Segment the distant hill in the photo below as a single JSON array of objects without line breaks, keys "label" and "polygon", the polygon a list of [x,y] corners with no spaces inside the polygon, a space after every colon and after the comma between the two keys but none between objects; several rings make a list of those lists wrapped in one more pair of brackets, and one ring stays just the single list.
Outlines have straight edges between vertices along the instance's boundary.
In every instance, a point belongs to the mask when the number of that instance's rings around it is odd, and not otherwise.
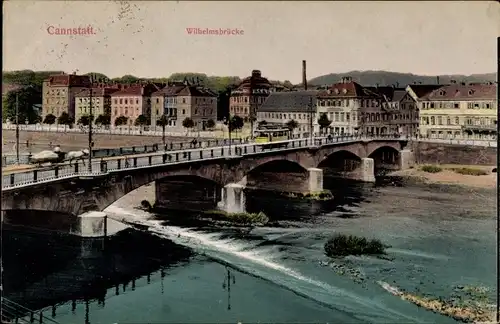
[{"label": "distant hill", "polygon": [[[428,84],[437,84],[437,76],[424,76],[407,73],[402,73],[382,71],[351,71],[344,73],[332,73],[314,78],[308,81],[310,85],[329,85],[340,81],[342,77],[351,76],[352,80],[362,85],[370,86],[399,84],[399,87],[404,87],[409,84],[417,83]],[[439,75],[439,84],[445,84],[450,82],[450,80],[455,80],[458,82],[493,82],[497,81],[497,73],[489,73],[485,74],[475,74],[467,76],[463,75]]]}]

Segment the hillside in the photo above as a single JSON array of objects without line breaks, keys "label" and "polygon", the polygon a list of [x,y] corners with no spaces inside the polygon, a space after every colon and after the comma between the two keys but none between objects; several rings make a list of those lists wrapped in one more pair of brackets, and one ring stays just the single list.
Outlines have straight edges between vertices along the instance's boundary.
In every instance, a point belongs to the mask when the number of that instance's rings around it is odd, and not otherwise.
[{"label": "hillside", "polygon": [[[357,82],[363,85],[371,86],[380,85],[395,85],[399,84],[400,87],[404,87],[408,84],[412,84],[415,82],[425,84],[436,84],[437,80],[436,76],[424,76],[407,73],[402,73],[382,71],[352,71],[344,73],[333,73],[317,77],[309,80],[309,84],[314,85],[326,85],[335,83],[340,81],[342,77],[348,76],[352,77],[353,81]],[[497,73],[489,73],[485,74],[474,74],[469,76],[461,75],[439,75],[439,84],[445,84],[450,82],[450,80],[455,80],[458,82],[493,82],[497,81]]]}]

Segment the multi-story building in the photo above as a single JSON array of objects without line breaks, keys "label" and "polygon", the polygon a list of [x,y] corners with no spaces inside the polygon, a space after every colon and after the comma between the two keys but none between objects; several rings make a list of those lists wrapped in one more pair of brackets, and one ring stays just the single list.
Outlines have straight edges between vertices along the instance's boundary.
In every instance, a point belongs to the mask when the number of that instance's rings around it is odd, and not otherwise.
[{"label": "multi-story building", "polygon": [[170,84],[158,91],[152,94],[152,109],[151,120],[153,127],[162,114],[168,118],[168,126],[173,127],[182,128],[182,122],[187,118],[192,119],[194,123],[194,129],[199,130],[205,130],[207,121],[212,119],[215,123],[217,119],[217,94],[203,87],[189,84],[186,82],[182,83],[176,83]]},{"label": "multi-story building", "polygon": [[[332,134],[353,134],[357,133],[364,134],[368,133],[381,134],[387,131],[387,127],[384,123],[385,110],[381,108],[384,100],[382,95],[363,86],[355,82],[349,77],[343,77],[341,82],[333,84],[325,90],[321,90],[318,95],[317,106],[318,115],[326,114],[331,123],[326,132]],[[325,129],[321,132],[325,133]]]},{"label": "multi-story building", "polygon": [[176,105],[178,117],[181,124],[185,118],[191,118],[194,123],[194,129],[199,130],[206,130],[206,121],[210,120],[217,121],[217,95],[208,89],[198,86],[187,85],[176,93],[176,100],[174,100],[174,105]]},{"label": "multi-story building", "polygon": [[489,139],[496,138],[497,134],[498,111],[497,92],[497,85],[490,83],[483,84],[479,83],[457,83],[452,80],[452,84],[439,87],[420,98],[421,105],[420,114],[420,136],[424,137],[439,138],[460,138],[467,137],[477,139]]},{"label": "multi-story building", "polygon": [[64,112],[68,113],[70,117],[75,117],[75,95],[91,85],[89,76],[84,76],[73,74],[69,75],[65,73],[60,75],[54,75],[45,80],[44,80],[42,88],[42,118],[49,114],[59,117]]},{"label": "multi-story building", "polygon": [[129,126],[134,125],[135,121],[140,115],[144,115],[149,121],[151,118],[151,94],[160,89],[155,84],[149,83],[147,84],[133,84],[121,90],[111,94],[111,124],[114,125],[116,118],[123,116],[128,118],[127,123]]},{"label": "multi-story building", "polygon": [[[381,134],[398,134],[404,136],[416,136],[418,131],[419,115],[419,111],[416,100],[403,88],[397,88],[393,86],[385,86],[381,87],[366,87],[371,91],[378,93],[383,96],[382,109],[378,122],[382,124],[380,130]],[[374,117],[370,115],[370,119],[377,121],[377,112]]]},{"label": "multi-story building", "polygon": [[[121,90],[121,86],[117,85],[97,84],[92,87],[92,114],[94,117],[94,121],[100,115],[111,115],[111,94]],[[90,114],[90,89],[85,89],[75,95],[75,123],[83,116]]]},{"label": "multi-story building", "polygon": [[256,112],[258,109],[264,102],[271,92],[273,86],[267,78],[262,77],[260,70],[253,70],[251,75],[243,80],[236,89],[231,92],[229,111],[231,116],[240,116],[246,121],[256,116]]},{"label": "multi-story building", "polygon": [[312,119],[313,129],[317,128],[316,97],[318,91],[310,90],[307,91],[274,92],[270,94],[266,101],[260,106],[257,112],[257,123],[265,121],[267,125],[271,126],[273,125],[286,128],[289,121],[292,120],[297,121],[298,127],[293,130],[293,135],[297,137],[308,137],[310,133],[311,117]]}]

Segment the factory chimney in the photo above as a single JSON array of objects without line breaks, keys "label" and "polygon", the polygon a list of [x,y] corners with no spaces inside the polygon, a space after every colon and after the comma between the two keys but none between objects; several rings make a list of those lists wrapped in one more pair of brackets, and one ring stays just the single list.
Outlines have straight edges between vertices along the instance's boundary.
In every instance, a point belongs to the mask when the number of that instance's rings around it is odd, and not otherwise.
[{"label": "factory chimney", "polygon": [[304,80],[302,80],[304,88],[304,90],[307,90],[307,86],[306,69],[306,60],[303,60],[302,63],[302,79]]},{"label": "factory chimney", "polygon": [[436,79],[437,85],[440,85],[440,80],[439,76],[436,76]]}]

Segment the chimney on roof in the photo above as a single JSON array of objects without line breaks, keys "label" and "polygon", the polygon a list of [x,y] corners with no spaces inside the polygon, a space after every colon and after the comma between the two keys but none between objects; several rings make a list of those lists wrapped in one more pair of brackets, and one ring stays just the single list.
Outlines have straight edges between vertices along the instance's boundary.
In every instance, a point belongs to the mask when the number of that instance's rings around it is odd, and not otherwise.
[{"label": "chimney on roof", "polygon": [[456,80],[452,79],[450,81],[451,84],[456,84],[457,83]]},{"label": "chimney on roof", "polygon": [[376,83],[376,87],[378,90],[379,86],[379,83]]},{"label": "chimney on roof", "polygon": [[438,76],[436,76],[436,79],[437,85],[440,85],[440,77]]},{"label": "chimney on roof", "polygon": [[465,82],[461,82],[461,85],[464,86],[467,84]]},{"label": "chimney on roof", "polygon": [[302,82],[304,87],[304,91],[305,90],[309,89],[307,87],[306,68],[306,60],[303,60],[302,63]]},{"label": "chimney on roof", "polygon": [[252,73],[252,78],[260,78],[261,76],[261,71],[259,70],[253,70]]}]

